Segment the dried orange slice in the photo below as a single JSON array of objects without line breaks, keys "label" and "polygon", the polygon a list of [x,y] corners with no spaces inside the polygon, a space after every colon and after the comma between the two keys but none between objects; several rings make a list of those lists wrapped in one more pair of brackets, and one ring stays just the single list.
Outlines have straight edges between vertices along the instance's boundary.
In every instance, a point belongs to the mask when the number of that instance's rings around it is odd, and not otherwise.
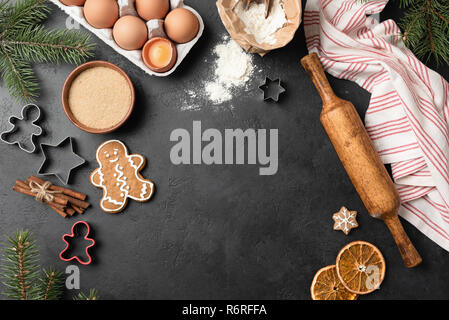
[{"label": "dried orange slice", "polygon": [[385,276],[386,264],[385,260],[379,249],[370,243],[363,241],[356,241],[348,244],[340,251],[337,257],[336,266],[338,277],[344,286],[351,292],[362,295],[370,293],[379,288]]},{"label": "dried orange slice", "polygon": [[315,275],[311,287],[311,295],[313,300],[357,300],[357,294],[352,293],[347,290],[340,281],[337,275],[336,269],[336,265],[331,265],[323,268],[318,271]]}]

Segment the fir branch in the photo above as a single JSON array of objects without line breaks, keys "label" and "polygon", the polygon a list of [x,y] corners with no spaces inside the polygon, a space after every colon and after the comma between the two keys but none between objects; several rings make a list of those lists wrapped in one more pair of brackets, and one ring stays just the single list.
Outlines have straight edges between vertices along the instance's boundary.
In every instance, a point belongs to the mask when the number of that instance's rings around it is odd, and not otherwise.
[{"label": "fir branch", "polygon": [[[445,0],[399,0],[399,6],[406,9],[403,17],[398,23],[403,31],[402,38],[404,42],[416,56],[426,62],[433,57],[438,65],[443,62],[449,65],[449,1]],[[356,1],[367,2],[372,0],[358,0]]]},{"label": "fir branch", "polygon": [[400,22],[400,26],[405,30],[403,38],[405,43],[414,53],[417,57],[427,62],[432,56],[439,65],[442,62],[449,64],[449,2],[443,3],[443,1],[433,0],[418,0],[401,4],[407,5],[408,9],[404,15]]},{"label": "fir branch", "polygon": [[99,300],[98,291],[95,289],[90,289],[89,294],[87,295],[83,292],[77,293],[79,294],[75,296],[74,295],[73,300]]},{"label": "fir branch", "polygon": [[45,4],[45,0],[24,0],[18,1],[11,5],[9,0],[3,0],[2,2],[4,6],[3,8],[4,14],[3,18],[0,22],[2,32],[0,35],[0,39],[4,38],[5,35],[10,32],[19,32],[24,29],[37,24],[45,20],[50,12],[50,8]]},{"label": "fir branch", "polygon": [[90,38],[88,34],[83,33],[76,31],[71,31],[66,29],[60,30],[47,30],[42,26],[33,26],[25,29],[19,34],[12,39],[8,39],[0,40],[0,45],[16,53],[26,61],[39,62],[63,62],[73,64],[79,64],[86,59],[92,56],[93,45],[89,43]]},{"label": "fir branch", "polygon": [[37,98],[39,93],[39,87],[37,79],[31,67],[31,62],[62,63],[80,64],[93,55],[94,45],[89,43],[89,36],[78,31],[62,30],[48,30],[39,24],[48,16],[50,9],[43,0],[17,0],[12,5],[10,0],[0,0],[0,76],[13,97],[22,102],[31,102]]},{"label": "fir branch", "polygon": [[409,13],[411,17],[409,19],[410,21],[406,24],[407,26],[403,34],[403,39],[406,43],[407,42],[410,31],[414,29],[418,20],[419,19],[420,19],[425,12],[426,8],[424,6],[422,9],[417,12],[413,12],[412,9]]},{"label": "fir branch", "polygon": [[31,299],[35,296],[36,288],[33,284],[36,278],[38,270],[37,256],[38,254],[33,240],[30,233],[26,230],[16,232],[13,237],[8,237],[8,241],[3,252],[3,274],[4,282],[3,282],[7,289],[4,293],[7,297],[14,299],[19,299],[24,300]]},{"label": "fir branch", "polygon": [[41,275],[38,280],[38,286],[36,299],[41,300],[59,300],[62,294],[64,286],[64,279],[62,273],[51,268],[49,269],[44,269]]},{"label": "fir branch", "polygon": [[21,59],[15,54],[4,47],[0,47],[0,74],[11,95],[19,101],[23,102],[27,102],[32,100],[38,96],[39,90],[37,79],[32,69],[30,64]]}]

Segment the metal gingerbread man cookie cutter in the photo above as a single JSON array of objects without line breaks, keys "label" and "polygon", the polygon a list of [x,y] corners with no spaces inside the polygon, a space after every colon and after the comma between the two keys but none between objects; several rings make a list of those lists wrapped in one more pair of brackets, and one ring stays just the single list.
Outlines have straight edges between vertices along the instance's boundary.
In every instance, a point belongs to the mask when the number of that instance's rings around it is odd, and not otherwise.
[{"label": "metal gingerbread man cookie cutter", "polygon": [[[26,104],[22,109],[20,117],[13,116],[9,117],[8,121],[13,127],[9,130],[5,131],[0,134],[0,140],[5,143],[12,145],[17,144],[21,150],[31,154],[35,152],[37,148],[35,141],[35,137],[40,136],[43,132],[42,128],[35,123],[41,118],[41,110],[37,105],[33,104]],[[30,128],[32,128],[32,132],[26,133],[20,132],[21,124],[22,122],[28,123]],[[17,138],[13,138],[11,141],[8,137],[14,136],[12,135],[17,135],[21,137]],[[30,115],[33,111],[33,109],[36,114],[34,116]]]},{"label": "metal gingerbread man cookie cutter", "polygon": [[[88,250],[95,245],[95,240],[89,237],[91,232],[90,225],[85,221],[79,221],[74,223],[71,230],[71,234],[63,234],[62,239],[67,246],[60,252],[59,257],[62,260],[68,262],[74,260],[78,262],[83,265],[88,265],[92,262],[92,258]],[[88,260],[83,260],[77,255],[72,255],[68,258],[64,256],[66,252],[70,249],[70,242],[65,239],[68,238],[74,239],[78,234],[78,229],[80,224],[84,225],[87,230],[83,238],[83,240],[89,241],[91,244],[85,247],[85,254]]]}]

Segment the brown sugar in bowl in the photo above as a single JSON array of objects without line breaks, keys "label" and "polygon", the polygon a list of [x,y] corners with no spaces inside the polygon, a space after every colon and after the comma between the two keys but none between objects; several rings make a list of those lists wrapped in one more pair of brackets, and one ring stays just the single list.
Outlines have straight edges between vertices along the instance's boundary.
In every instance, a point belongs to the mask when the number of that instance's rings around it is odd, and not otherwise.
[{"label": "brown sugar in bowl", "polygon": [[[87,132],[97,134],[103,134],[111,132],[122,126],[129,118],[134,108],[135,98],[135,92],[134,87],[128,75],[119,67],[111,63],[104,61],[91,61],[79,66],[70,73],[64,84],[62,92],[62,103],[65,114],[74,125],[80,129]],[[100,67],[112,69],[122,76],[129,87],[131,97],[129,106],[127,106],[128,109],[121,120],[113,123],[110,127],[104,128],[98,128],[90,127],[78,120],[73,113],[69,102],[70,90],[75,79],[83,72],[96,67]]]}]

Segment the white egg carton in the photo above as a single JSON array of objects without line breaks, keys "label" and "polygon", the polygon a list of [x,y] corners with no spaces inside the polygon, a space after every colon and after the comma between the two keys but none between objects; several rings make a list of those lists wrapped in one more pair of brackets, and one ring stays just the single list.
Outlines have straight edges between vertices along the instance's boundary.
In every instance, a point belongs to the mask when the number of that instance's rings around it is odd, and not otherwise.
[{"label": "white egg carton", "polygon": [[[84,17],[83,11],[83,7],[73,6],[67,6],[63,4],[58,0],[49,0],[80,24],[97,36],[117,52],[125,57],[148,74],[161,77],[167,76],[174,72],[201,36],[204,30],[204,23],[202,18],[196,10],[184,4],[182,0],[170,0],[170,6],[171,10],[177,8],[184,8],[190,10],[198,18],[199,24],[199,31],[195,38],[189,42],[184,44],[176,44],[176,48],[178,54],[176,63],[173,68],[166,72],[162,73],[155,72],[148,68],[144,63],[141,56],[141,50],[128,51],[121,48],[114,41],[112,34],[112,29],[96,29],[89,24]],[[163,28],[163,23],[159,20],[151,20],[147,22],[150,36],[161,36],[165,35]]]}]

